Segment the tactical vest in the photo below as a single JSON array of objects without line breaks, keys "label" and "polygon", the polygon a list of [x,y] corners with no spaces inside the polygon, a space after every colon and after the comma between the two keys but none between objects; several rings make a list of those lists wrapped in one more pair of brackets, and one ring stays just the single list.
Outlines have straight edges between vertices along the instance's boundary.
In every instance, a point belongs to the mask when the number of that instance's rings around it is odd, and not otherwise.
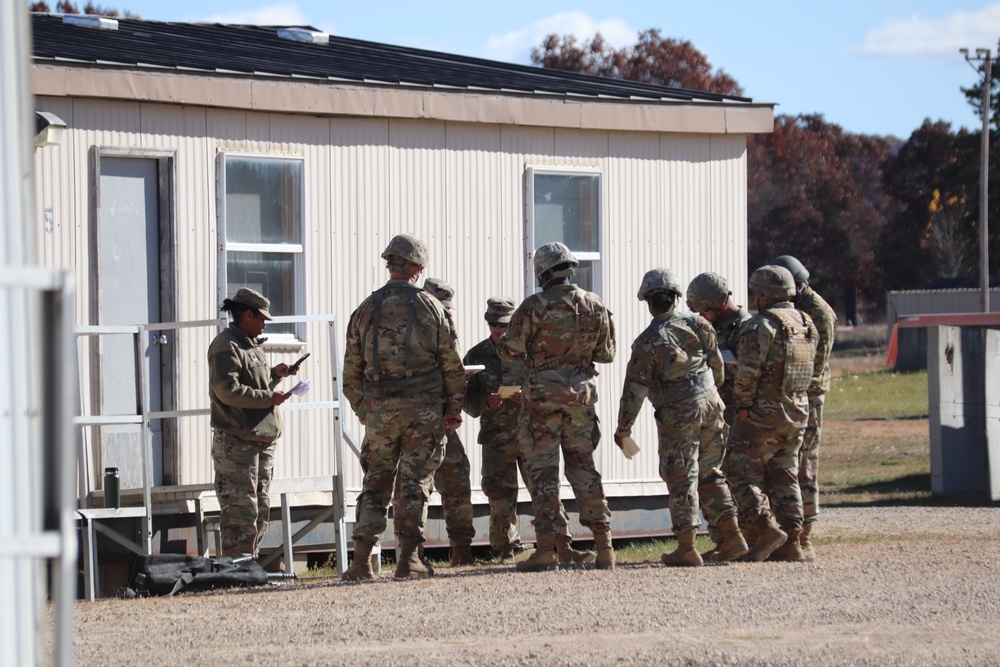
[{"label": "tactical vest", "polygon": [[[714,376],[707,363],[708,355],[707,345],[695,318],[691,315],[677,315],[663,322],[654,321],[649,328],[655,327],[663,343],[663,351],[655,378],[658,383],[652,388],[659,393],[660,404],[670,404],[699,397],[709,392],[714,386]],[[667,351],[671,347],[678,347],[673,341],[669,332],[669,324],[679,320],[687,321],[702,344],[703,355],[700,365],[681,378],[669,378],[670,356]]]},{"label": "tactical vest", "polygon": [[784,367],[781,382],[781,389],[786,395],[807,390],[812,379],[817,340],[801,312],[790,308],[775,308],[764,312],[779,322],[784,333]]},{"label": "tactical vest", "polygon": [[375,332],[372,342],[372,377],[363,379],[363,391],[366,396],[378,399],[405,397],[434,392],[440,393],[444,384],[443,371],[438,367],[426,372],[415,374],[411,366],[411,343],[414,333],[415,311],[415,300],[424,289],[408,283],[405,287],[409,292],[407,306],[408,311],[404,345],[405,377],[382,378],[380,369],[378,328],[380,323],[382,303],[386,290],[397,286],[384,286],[372,294],[374,306],[362,335],[360,348],[364,354],[368,333],[374,328]]}]

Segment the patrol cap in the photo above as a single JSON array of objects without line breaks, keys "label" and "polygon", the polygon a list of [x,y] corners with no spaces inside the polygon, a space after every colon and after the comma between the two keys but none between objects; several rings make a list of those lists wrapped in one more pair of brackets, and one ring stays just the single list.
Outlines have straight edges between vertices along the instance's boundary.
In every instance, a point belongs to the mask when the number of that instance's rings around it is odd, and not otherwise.
[{"label": "patrol cap", "polygon": [[710,272],[704,272],[695,277],[688,286],[686,295],[688,306],[694,312],[705,312],[714,308],[718,308],[724,304],[731,293],[726,279],[718,273]]},{"label": "patrol cap", "polygon": [[510,322],[515,306],[513,300],[505,297],[494,296],[487,299],[487,309],[484,318],[488,324],[506,324]]},{"label": "patrol cap", "polygon": [[441,302],[441,304],[447,308],[454,308],[453,301],[455,294],[455,290],[453,286],[444,280],[437,278],[426,278],[423,284],[423,288],[430,293]]},{"label": "patrol cap", "polygon": [[267,321],[273,319],[269,311],[270,301],[260,293],[250,288],[243,287],[239,289],[236,294],[232,299],[232,301],[246,306],[261,313]]},{"label": "patrol cap", "polygon": [[640,301],[645,301],[649,295],[655,292],[668,292],[680,296],[681,292],[680,284],[674,274],[668,269],[658,268],[645,272],[637,296]]},{"label": "patrol cap", "polygon": [[412,263],[422,267],[426,267],[428,261],[429,253],[427,245],[420,239],[413,235],[404,233],[393,237],[381,255],[384,260],[394,255],[399,256]]}]

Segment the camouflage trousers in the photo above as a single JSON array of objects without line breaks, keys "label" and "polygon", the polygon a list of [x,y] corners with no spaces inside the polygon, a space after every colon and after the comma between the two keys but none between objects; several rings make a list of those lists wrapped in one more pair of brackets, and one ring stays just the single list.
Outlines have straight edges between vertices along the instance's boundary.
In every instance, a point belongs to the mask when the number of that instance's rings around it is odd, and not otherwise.
[{"label": "camouflage trousers", "polygon": [[799,455],[805,426],[767,425],[748,420],[738,420],[730,433],[727,453],[723,468],[742,516],[747,522],[752,523],[765,516],[774,516],[783,530],[801,530],[803,519],[802,497],[798,481]]},{"label": "camouflage trousers", "polygon": [[[496,553],[504,553],[520,546],[521,542],[518,530],[517,501],[519,489],[518,478],[518,470],[531,494],[532,483],[525,459],[519,452],[519,446],[516,438],[511,438],[506,440],[483,445],[482,450],[481,485],[483,491],[489,500],[490,512],[490,546]],[[560,501],[560,512],[565,528],[561,534],[571,538],[568,516]]]},{"label": "camouflage trousers", "polygon": [[815,523],[819,514],[820,504],[819,499],[818,476],[819,452],[825,400],[825,394],[809,394],[809,417],[807,426],[803,437],[798,474],[798,478],[802,496],[804,516],[804,524],[810,524]]},{"label": "camouflage trousers", "polygon": [[219,430],[213,430],[212,452],[215,472],[214,485],[220,508],[221,555],[232,557],[250,555],[257,556],[261,539],[268,526],[270,509],[269,489],[273,472],[273,461],[276,443],[270,444],[246,441]]},{"label": "camouflage trousers", "polygon": [[461,439],[455,431],[446,431],[446,439],[444,459],[434,475],[434,486],[441,496],[447,534],[450,542],[470,546],[476,533],[473,524],[473,509],[471,499],[471,466]]},{"label": "camouflage trousers", "polygon": [[566,515],[559,496],[560,482],[560,450],[563,457],[566,477],[574,492],[580,514],[580,523],[596,534],[607,533],[610,529],[611,514],[604,494],[601,475],[596,469],[593,454],[600,440],[599,419],[593,406],[573,406],[525,401],[519,417],[520,450],[527,464],[531,481],[528,487],[532,500],[536,533],[561,535],[567,533],[568,527]]},{"label": "camouflage trousers", "polygon": [[736,507],[721,467],[726,452],[724,432],[723,404],[715,391],[704,396],[662,407],[655,414],[658,433],[659,470],[661,478],[667,483],[671,517],[674,534],[696,531],[701,524],[698,514],[700,507],[710,527],[716,527],[724,517],[736,515]]},{"label": "camouflage trousers", "polygon": [[393,399],[366,399],[367,416],[365,437],[367,441],[362,450],[363,487],[357,502],[353,539],[378,543],[387,525],[388,505],[393,501],[394,529],[398,540],[422,543],[428,499],[431,493],[434,475],[444,456],[443,405],[420,398],[397,398]]}]

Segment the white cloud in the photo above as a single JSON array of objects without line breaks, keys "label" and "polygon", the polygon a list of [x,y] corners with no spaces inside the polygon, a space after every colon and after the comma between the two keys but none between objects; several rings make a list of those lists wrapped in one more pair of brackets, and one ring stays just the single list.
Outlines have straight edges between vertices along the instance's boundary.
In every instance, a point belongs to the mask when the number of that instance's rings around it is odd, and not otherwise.
[{"label": "white cloud", "polygon": [[937,18],[925,18],[917,14],[905,19],[888,21],[876,29],[869,31],[863,43],[854,48],[854,52],[865,55],[888,56],[942,56],[957,57],[958,48],[989,48],[996,53],[997,39],[1000,34],[1000,2],[976,11],[956,11],[949,15]]},{"label": "white cloud", "polygon": [[521,28],[502,35],[489,37],[483,49],[482,57],[502,61],[526,64],[530,62],[530,49],[540,44],[548,34],[572,35],[582,41],[590,38],[599,31],[607,42],[617,48],[636,43],[638,31],[632,28],[623,20],[615,18],[597,21],[580,11],[560,13],[541,19]]},{"label": "white cloud", "polygon": [[309,25],[310,21],[304,12],[296,4],[278,4],[249,9],[219,13],[195,19],[200,22],[253,25],[300,26]]}]

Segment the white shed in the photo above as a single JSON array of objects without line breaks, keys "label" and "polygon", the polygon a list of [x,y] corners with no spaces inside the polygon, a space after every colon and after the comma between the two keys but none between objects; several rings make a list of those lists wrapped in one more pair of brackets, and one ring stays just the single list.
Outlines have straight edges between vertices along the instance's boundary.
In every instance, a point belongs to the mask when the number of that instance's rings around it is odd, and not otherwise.
[{"label": "white shed", "polygon": [[[410,231],[429,242],[428,274],[455,284],[459,331],[465,350],[488,335],[482,315],[489,295],[523,296],[533,291],[532,249],[553,239],[566,242],[582,261],[578,280],[601,295],[615,315],[620,358],[601,372],[599,412],[606,436],[596,456],[613,509],[623,510],[615,533],[667,533],[665,485],[659,480],[652,411],[642,414],[635,435],[644,451],[630,462],[610,442],[630,344],[650,317],[635,296],[641,274],[657,265],[672,268],[684,282],[709,269],[731,277],[737,299],[746,302],[747,134],[771,132],[774,105],[744,98],[605,79],[329,36],[313,30],[33,15],[33,84],[37,109],[55,114],[68,124],[64,144],[36,154],[39,258],[51,267],[72,267],[79,290],[77,325],[204,321],[219,317],[219,303],[243,284],[268,294],[278,316],[337,315],[339,346],[352,309],[388,277],[379,255],[392,234]],[[193,410],[207,406],[205,352],[215,327],[163,333],[142,345],[152,360],[150,399],[165,409]],[[155,485],[191,485],[212,482],[208,417],[153,423]],[[129,342],[84,342],[81,388],[86,409],[128,409],[135,401]],[[276,465],[276,477],[328,474],[335,466],[326,419],[306,411],[289,414]],[[269,328],[275,361],[313,352],[303,371],[320,401],[335,395],[335,361],[320,325],[294,322]],[[134,451],[134,434],[108,427],[87,442],[92,486],[100,488],[99,470]],[[479,489],[475,419],[460,430],[472,460],[477,503],[486,503]],[[344,471],[349,504],[360,487],[361,471],[350,456]],[[123,470],[123,487],[136,486],[140,471]],[[349,413],[343,425],[358,437],[359,425]],[[653,526],[644,518],[646,510],[662,510]]]}]

